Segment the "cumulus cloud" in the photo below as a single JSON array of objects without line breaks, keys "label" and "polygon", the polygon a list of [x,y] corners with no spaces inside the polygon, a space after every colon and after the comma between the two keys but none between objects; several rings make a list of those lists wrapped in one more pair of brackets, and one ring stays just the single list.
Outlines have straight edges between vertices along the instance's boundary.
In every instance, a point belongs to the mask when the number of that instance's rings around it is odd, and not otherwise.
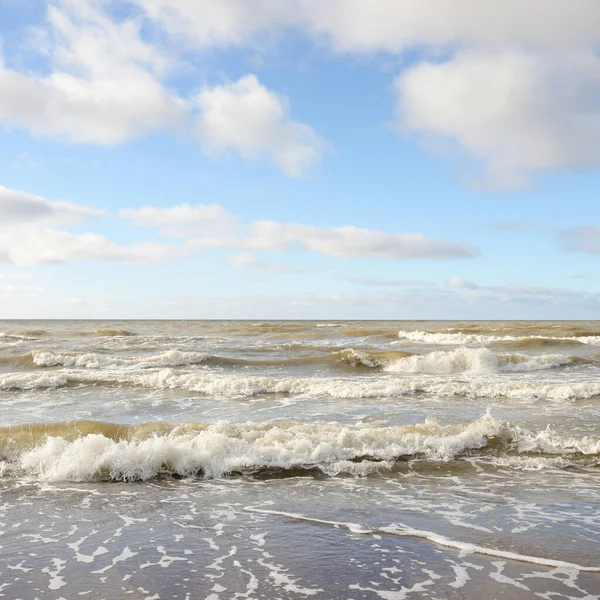
[{"label": "cumulus cloud", "polygon": [[[105,216],[105,211],[65,201],[52,201],[40,196],[0,186],[0,262],[20,266],[30,266],[75,261],[124,261],[137,263],[148,262],[159,262],[185,255],[187,251],[184,247],[153,242],[136,244],[128,246],[116,244],[100,235],[92,233],[75,234],[58,228],[63,228],[79,224],[86,219]],[[28,274],[8,273],[7,278],[27,278]]]},{"label": "cumulus cloud", "polygon": [[600,36],[596,23],[600,20],[600,8],[595,0],[578,0],[574,2],[559,0],[506,0],[500,4],[477,0],[431,0],[427,2],[416,0],[373,0],[366,2],[359,0],[291,0],[284,2],[269,0],[202,0],[133,0],[151,19],[173,35],[183,36],[199,48],[234,46],[257,43],[268,34],[278,34],[292,28],[304,31],[319,41],[324,40],[339,52],[401,52],[412,47],[425,45],[435,48],[461,45],[498,47],[507,45],[559,49],[583,46],[598,43]]},{"label": "cumulus cloud", "polygon": [[321,228],[309,225],[262,220],[246,222],[217,205],[195,205],[185,204],[167,207],[146,206],[121,210],[117,216],[132,222],[135,226],[155,229],[159,235],[176,238],[174,243],[144,242],[127,245],[117,244],[96,233],[75,233],[63,230],[90,217],[105,216],[103,211],[65,201],[52,201],[36,195],[0,187],[0,262],[21,266],[28,266],[75,261],[123,261],[135,263],[156,263],[192,255],[210,248],[224,248],[239,251],[227,260],[232,266],[278,272],[296,271],[287,265],[266,263],[256,257],[255,252],[284,252],[302,249],[337,258],[409,259],[436,259],[469,258],[478,255],[478,248],[463,242],[451,242],[412,233],[397,234],[348,226],[333,228]]},{"label": "cumulus cloud", "polygon": [[231,149],[247,158],[270,157],[287,175],[298,176],[305,173],[320,157],[325,144],[309,126],[291,119],[286,98],[268,89],[253,75],[244,76],[236,83],[204,88],[193,98],[183,97],[166,85],[165,80],[176,64],[176,57],[157,45],[142,39],[140,19],[117,20],[93,0],[59,0],[48,7],[46,28],[38,29],[35,44],[49,64],[45,72],[11,68],[0,52],[0,124],[25,129],[36,135],[54,137],[74,142],[111,146],[156,130],[184,132],[196,128],[198,133],[196,137],[205,143],[207,152],[215,154]]},{"label": "cumulus cloud", "polygon": [[260,83],[255,75],[247,75],[233,83],[203,88],[196,99],[199,110],[198,127],[199,134],[206,148],[212,153],[219,154],[231,149],[250,159],[257,159],[266,155],[289,176],[298,177],[307,172],[320,157],[325,147],[325,142],[307,125],[294,121],[290,118],[287,100],[282,96],[276,94]]},{"label": "cumulus cloud", "polygon": [[[349,226],[333,228],[324,228],[294,223],[283,223],[265,220],[244,223],[216,207],[182,205],[168,208],[148,207],[124,210],[120,214],[137,224],[154,227],[168,234],[178,233],[183,237],[188,237],[186,245],[189,248],[226,247],[249,251],[284,252],[298,247],[336,258],[419,259],[437,259],[470,258],[478,255],[478,248],[463,242],[450,242],[413,233],[395,234]],[[206,215],[215,227],[206,228]],[[188,221],[190,215],[195,216],[195,231],[193,218]]]},{"label": "cumulus cloud", "polygon": [[599,167],[600,61],[596,55],[600,42],[600,4],[595,0],[506,0],[500,4],[475,0],[369,0],[290,0],[286,3],[273,0],[129,0],[126,4],[134,7],[135,18],[116,17],[110,3],[96,0],[55,0],[48,8],[48,22],[36,39],[49,63],[43,73],[13,67],[0,58],[0,122],[36,133],[77,142],[112,145],[154,130],[194,130],[208,152],[216,155],[232,151],[252,160],[266,157],[293,178],[304,174],[320,159],[327,145],[311,127],[290,117],[287,99],[264,86],[253,74],[234,82],[202,87],[194,97],[182,97],[168,82],[182,50],[239,47],[269,43],[293,29],[339,53],[412,53],[411,65],[400,73],[395,82],[397,97],[396,126],[427,140],[445,140],[460,153],[484,165],[486,183],[508,187],[525,186],[531,174],[543,170],[594,168]]},{"label": "cumulus cloud", "polygon": [[198,205],[183,204],[169,207],[146,206],[134,209],[122,209],[118,214],[123,218],[131,220],[135,226],[156,228],[161,235],[169,237],[184,237],[204,235],[222,238],[235,233],[239,227],[238,219],[224,210],[221,206],[216,204],[206,205]]},{"label": "cumulus cloud", "polygon": [[[599,166],[600,62],[596,56],[600,40],[600,4],[595,0],[527,0],[509,0],[499,3],[465,0],[396,0],[292,0],[288,2],[231,0],[133,0],[158,28],[201,49],[262,44],[284,34],[289,30],[298,30],[339,53],[413,53],[414,65],[404,70],[396,80],[398,127],[426,139],[450,141],[458,153],[484,165],[484,182],[494,186],[518,188],[527,185],[531,173],[544,170],[595,168]],[[298,173],[298,163],[314,161],[314,143],[292,143],[293,148],[302,147],[301,160],[294,151],[290,160],[275,139],[297,138],[298,132],[282,134],[282,129],[267,127],[265,146],[246,144],[255,121],[254,111],[245,129],[232,129],[225,124],[228,119],[216,111],[217,128],[207,127],[217,149],[236,148],[244,155],[268,154],[290,174]]]},{"label": "cumulus cloud", "polygon": [[544,57],[522,52],[500,52],[495,54],[472,52],[462,52],[446,62],[425,62],[407,70],[396,79],[398,121],[408,130],[428,136],[445,138],[456,144],[457,149],[483,162],[490,182],[495,185],[518,188],[526,184],[528,173],[544,169],[564,169],[600,166],[600,61],[592,54]]},{"label": "cumulus cloud", "polygon": [[0,230],[17,225],[70,225],[78,223],[87,218],[105,215],[103,211],[63,201],[51,201],[39,196],[15,190],[0,186]]},{"label": "cumulus cloud", "polygon": [[184,118],[185,103],[175,95],[168,92],[161,83],[160,76],[166,67],[167,59],[154,47],[141,41],[138,28],[133,21],[116,22],[88,2],[63,2],[48,7],[48,31],[40,34],[40,39],[47,42],[44,50],[50,60],[50,74],[42,74],[8,68],[0,54],[0,120],[7,125],[26,129],[35,134],[62,138],[70,141],[109,145],[115,144],[151,130],[175,125]]},{"label": "cumulus cloud", "polygon": [[4,252],[5,262],[19,266],[29,266],[78,261],[115,261],[137,263],[151,263],[162,262],[185,255],[185,250],[179,246],[162,244],[154,242],[138,243],[129,246],[116,244],[102,236],[94,233],[77,234],[48,228],[27,228],[14,232],[0,232],[0,252]]},{"label": "cumulus cloud", "polygon": [[266,250],[282,250],[296,242],[302,247],[334,258],[366,258],[395,259],[428,258],[435,259],[475,257],[478,253],[477,249],[469,244],[458,242],[449,242],[412,233],[404,234],[392,234],[380,231],[347,226],[332,228],[323,228],[291,223],[279,223],[271,221],[257,221],[252,224],[252,234],[246,243],[251,247]]}]

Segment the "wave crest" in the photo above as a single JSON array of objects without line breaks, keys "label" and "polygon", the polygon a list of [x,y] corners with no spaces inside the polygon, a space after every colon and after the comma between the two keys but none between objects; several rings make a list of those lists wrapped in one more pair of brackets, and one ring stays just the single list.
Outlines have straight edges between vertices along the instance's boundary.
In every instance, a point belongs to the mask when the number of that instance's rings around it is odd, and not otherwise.
[{"label": "wave crest", "polygon": [[574,363],[574,358],[560,354],[552,354],[533,356],[522,354],[496,354],[485,348],[460,348],[452,351],[437,351],[421,355],[416,355],[402,358],[385,367],[385,371],[400,373],[488,373],[511,372],[528,372],[549,369]]},{"label": "wave crest", "polygon": [[415,331],[398,331],[398,337],[404,340],[431,345],[438,345],[479,346],[494,343],[522,343],[527,340],[538,341],[538,343],[577,344],[600,345],[600,336],[584,333],[584,335],[574,336],[530,335],[519,336],[509,335],[497,335],[454,332],[431,332],[419,330]]},{"label": "wave crest", "polygon": [[0,376],[0,390],[14,391],[57,388],[71,385],[118,386],[131,386],[158,390],[162,389],[185,390],[206,396],[224,398],[239,398],[266,395],[292,395],[300,397],[335,398],[345,399],[360,398],[385,398],[409,396],[416,394],[429,394],[442,397],[463,396],[474,398],[508,399],[529,402],[540,400],[563,402],[600,396],[600,382],[591,380],[576,382],[536,381],[493,378],[478,380],[469,379],[459,380],[431,376],[420,378],[365,377],[359,380],[341,377],[291,377],[253,376],[202,371],[191,372],[179,372],[171,368],[141,372],[86,372],[65,370],[39,373],[31,372]]},{"label": "wave crest", "polygon": [[145,480],[164,475],[187,477],[200,475],[206,478],[216,478],[234,474],[253,474],[268,470],[316,470],[331,476],[343,473],[360,476],[392,468],[397,460],[444,461],[483,455],[492,457],[561,457],[572,462],[581,459],[597,461],[600,454],[600,440],[585,437],[571,438],[559,435],[549,429],[539,432],[533,432],[495,420],[488,415],[473,422],[443,427],[430,420],[418,425],[389,427],[361,423],[349,425],[337,422],[239,423],[224,421],[211,424],[193,423],[175,426],[161,423],[129,426],[83,421],[45,426],[40,424],[1,429],[0,440],[5,471],[17,470],[46,481]]}]

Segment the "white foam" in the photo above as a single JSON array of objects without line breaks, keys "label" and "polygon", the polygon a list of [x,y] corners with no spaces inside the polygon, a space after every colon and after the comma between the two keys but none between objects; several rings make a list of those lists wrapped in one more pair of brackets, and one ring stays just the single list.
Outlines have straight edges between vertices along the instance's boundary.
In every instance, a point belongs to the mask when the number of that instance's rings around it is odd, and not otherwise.
[{"label": "white foam", "polygon": [[419,425],[387,427],[366,424],[320,423],[238,423],[223,421],[212,424],[174,427],[169,433],[148,438],[115,440],[98,433],[83,436],[73,441],[51,436],[34,448],[12,457],[18,466],[45,481],[88,481],[97,479],[146,480],[161,474],[196,475],[201,471],[206,478],[217,478],[232,472],[271,469],[317,468],[329,475],[348,474],[362,476],[392,467],[395,460],[400,457],[447,461],[487,446],[491,438],[500,440],[505,449],[521,452],[537,452],[549,456],[600,455],[600,440],[586,437],[572,438],[561,436],[549,429],[539,433],[531,432],[487,416],[470,423],[452,426],[441,426],[430,419]]},{"label": "white foam", "polygon": [[344,528],[356,534],[375,534],[382,533],[408,537],[415,537],[428,540],[442,546],[449,547],[468,553],[475,553],[528,563],[552,567],[588,572],[600,572],[600,567],[588,567],[563,561],[532,556],[517,553],[455,540],[434,532],[415,529],[401,523],[395,523],[389,526],[373,528],[367,527],[354,523],[327,520],[310,517],[300,514],[248,506],[244,509],[251,512],[281,516],[297,520]]},{"label": "white foam", "polygon": [[[416,426],[376,427],[363,424],[346,425],[338,422],[273,424],[220,422],[206,426],[201,430],[188,431],[184,428],[176,428],[166,435],[137,440],[115,441],[101,434],[86,435],[71,442],[59,437],[50,437],[33,449],[22,453],[18,458],[18,465],[43,480],[54,481],[87,481],[99,478],[130,480],[146,480],[163,473],[175,473],[181,475],[195,475],[201,470],[206,478],[215,478],[231,472],[269,468],[290,469],[298,467],[312,468],[316,466],[329,475],[345,472],[355,475],[363,475],[386,468],[379,461],[393,461],[396,457],[417,455],[436,460],[449,460],[469,449],[481,448],[488,443],[488,436],[509,436],[508,426],[487,416],[466,425],[443,427],[431,421]],[[352,460],[369,456],[363,464]]]},{"label": "white foam", "polygon": [[524,354],[496,354],[485,348],[459,348],[451,351],[437,351],[426,354],[402,358],[385,367],[385,371],[400,373],[456,373],[465,372],[476,373],[527,372],[548,369],[569,364],[573,361],[570,357],[560,354],[546,354],[535,356]]},{"label": "white foam", "polygon": [[583,344],[596,345],[600,345],[600,336],[568,336],[560,337],[533,335],[528,335],[522,336],[475,334],[460,333],[416,331],[401,331],[397,335],[402,339],[418,343],[422,343],[432,345],[476,345],[478,346],[496,342],[506,342],[530,339],[566,341],[575,341]]},{"label": "white foam", "polygon": [[43,367],[51,367],[60,366],[95,369],[104,368],[122,368],[131,369],[153,367],[182,366],[201,363],[208,359],[209,355],[205,353],[189,351],[182,351],[173,349],[155,355],[134,357],[118,357],[94,353],[76,354],[65,354],[46,351],[36,351],[32,352],[34,365]]},{"label": "white foam", "polygon": [[309,397],[366,398],[405,396],[414,393],[427,393],[444,396],[460,396],[524,399],[540,398],[557,401],[594,397],[600,395],[600,381],[587,381],[575,383],[551,383],[519,380],[463,381],[441,379],[381,378],[358,379],[336,378],[281,378],[262,376],[227,375],[208,373],[177,373],[167,368],[158,372],[132,376],[129,382],[146,387],[164,389],[185,389],[211,396],[224,397],[245,397],[263,394],[291,394]]},{"label": "white foam", "polygon": [[213,397],[235,398],[274,394],[295,395],[301,397],[370,398],[402,397],[417,393],[425,393],[437,396],[463,396],[475,398],[502,398],[527,401],[542,400],[561,402],[600,396],[600,382],[597,378],[570,382],[516,379],[505,379],[506,375],[483,378],[453,379],[432,376],[423,378],[379,376],[355,378],[312,377],[294,378],[215,373],[208,371],[183,372],[168,368],[142,372],[117,370],[113,371],[75,371],[63,370],[51,373],[18,373],[0,376],[0,390],[29,390],[61,387],[70,383],[91,385],[114,384],[137,386],[152,389],[182,389]]},{"label": "white foam", "polygon": [[0,377],[0,390],[30,390],[37,389],[58,388],[67,385],[69,380],[68,373],[64,372],[52,373],[36,373],[28,372],[24,373],[7,374]]}]

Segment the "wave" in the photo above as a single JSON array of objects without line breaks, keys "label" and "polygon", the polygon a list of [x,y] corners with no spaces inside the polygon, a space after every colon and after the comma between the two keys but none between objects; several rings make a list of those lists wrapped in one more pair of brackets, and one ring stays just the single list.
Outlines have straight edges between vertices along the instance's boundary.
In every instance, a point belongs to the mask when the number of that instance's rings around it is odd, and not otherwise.
[{"label": "wave", "polygon": [[45,330],[41,329],[27,329],[25,330],[19,331],[18,330],[17,335],[21,336],[30,337],[43,337],[50,334],[49,333],[49,332]]},{"label": "wave", "polygon": [[49,351],[34,351],[21,355],[0,357],[0,364],[24,367],[34,366],[44,368],[67,367],[91,369],[114,368],[133,369],[142,368],[187,366],[201,364],[208,366],[225,367],[230,366],[281,367],[319,365],[359,368],[380,369],[400,359],[413,356],[413,353],[401,351],[363,351],[350,348],[344,348],[333,352],[289,358],[269,359],[251,359],[214,355],[203,352],[185,351],[175,349],[152,355],[140,356],[116,356],[91,352],[85,353],[60,353]]},{"label": "wave", "polygon": [[4,474],[26,474],[47,481],[146,480],[161,476],[218,478],[234,474],[250,475],[315,470],[329,476],[344,474],[364,476],[392,469],[398,461],[449,461],[480,456],[493,461],[497,457],[562,457],[572,463],[596,464],[600,458],[600,440],[587,437],[566,437],[547,429],[540,432],[530,431],[486,416],[475,421],[458,425],[442,426],[431,420],[408,426],[378,426],[364,423],[352,424],[325,422],[240,423],[225,421],[210,424],[196,423],[177,425],[158,423],[131,426],[100,422],[81,421],[53,424],[33,424],[0,429],[0,453]]},{"label": "wave", "polygon": [[70,335],[81,337],[130,337],[138,335],[133,332],[126,330],[114,328],[105,328],[107,329],[102,329],[90,331],[75,332]]},{"label": "wave", "polygon": [[352,337],[358,337],[362,338],[367,337],[374,337],[386,339],[397,339],[397,333],[388,329],[380,329],[358,328],[349,328],[343,330],[339,332],[341,336]]},{"label": "wave", "polygon": [[512,343],[516,342],[523,343],[529,340],[539,340],[538,343],[579,344],[600,345],[600,336],[592,335],[568,336],[535,335],[521,336],[479,334],[471,333],[430,332],[418,330],[419,331],[399,331],[398,336],[402,339],[413,342],[434,345],[485,345],[491,343]]},{"label": "wave", "polygon": [[461,348],[451,351],[439,351],[402,358],[385,367],[386,371],[398,373],[459,373],[463,372],[474,373],[527,372],[549,369],[579,362],[588,362],[584,360],[560,354],[550,354],[535,356],[523,354],[496,354],[485,348]]},{"label": "wave", "polygon": [[393,535],[403,537],[412,537],[427,540],[441,546],[449,547],[460,551],[465,554],[475,553],[505,559],[556,568],[556,569],[589,572],[600,572],[600,567],[591,567],[549,558],[526,555],[491,547],[487,547],[452,539],[432,531],[416,529],[402,523],[396,522],[388,526],[372,527],[350,522],[334,521],[311,517],[297,513],[292,513],[253,506],[245,506],[245,511],[266,515],[272,515],[294,520],[350,530],[352,534],[381,535]]},{"label": "wave", "polygon": [[59,366],[98,369],[115,367],[130,368],[184,366],[203,363],[211,358],[210,354],[199,352],[174,350],[170,350],[159,354],[142,357],[118,357],[94,353],[79,354],[75,353],[56,353],[48,351],[34,351],[30,353],[32,364],[41,367],[54,367]]},{"label": "wave", "polygon": [[12,333],[0,332],[0,340],[5,340],[9,342],[9,343],[13,342],[30,341],[36,340],[37,338],[31,335],[27,335],[16,333]]},{"label": "wave", "polygon": [[575,382],[546,381],[490,377],[486,379],[450,379],[432,376],[421,378],[383,376],[377,377],[366,376],[360,379],[340,377],[281,377],[216,373],[208,371],[182,372],[169,367],[146,372],[61,370],[57,371],[16,373],[0,376],[0,391],[14,391],[55,389],[67,386],[103,386],[136,387],[157,390],[182,390],[209,397],[228,398],[244,398],[269,395],[291,395],[303,398],[332,398],[345,399],[406,397],[422,394],[444,397],[490,398],[529,401],[544,400],[554,402],[562,402],[600,397],[600,380],[586,380]]}]

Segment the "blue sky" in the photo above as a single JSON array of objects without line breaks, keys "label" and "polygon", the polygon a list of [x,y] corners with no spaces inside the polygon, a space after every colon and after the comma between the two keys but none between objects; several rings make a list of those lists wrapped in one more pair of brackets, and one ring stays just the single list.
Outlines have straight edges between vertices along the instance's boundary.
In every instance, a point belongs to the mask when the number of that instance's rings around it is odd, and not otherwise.
[{"label": "blue sky", "polygon": [[232,0],[58,0],[54,2],[3,0],[0,7],[0,306],[6,318],[447,318],[596,318],[600,312],[600,210],[596,196],[600,181],[600,61],[598,57],[600,5],[596,1],[562,2],[506,2],[501,5],[473,0],[398,1]]}]

